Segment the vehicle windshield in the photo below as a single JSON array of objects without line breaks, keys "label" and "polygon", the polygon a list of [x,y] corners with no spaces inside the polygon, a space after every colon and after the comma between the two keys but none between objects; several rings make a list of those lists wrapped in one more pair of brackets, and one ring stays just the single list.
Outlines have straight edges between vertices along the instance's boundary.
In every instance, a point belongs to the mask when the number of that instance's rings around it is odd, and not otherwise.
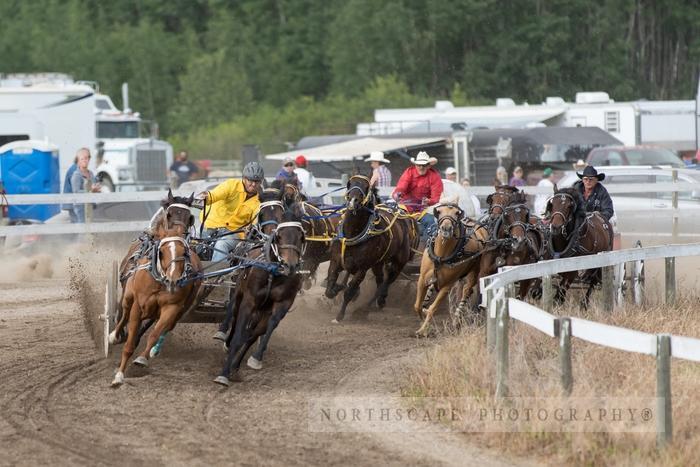
[{"label": "vehicle windshield", "polygon": [[642,148],[638,149],[630,149],[625,151],[625,155],[630,165],[669,165],[669,166],[682,168],[684,165],[680,159],[670,150],[663,148]]},{"label": "vehicle windshield", "polygon": [[546,144],[542,146],[541,159],[542,163],[553,162],[575,162],[580,159],[584,159],[585,160],[589,152],[599,145],[581,145],[577,144],[573,145],[559,144]]},{"label": "vehicle windshield", "polygon": [[126,122],[97,122],[97,138],[101,139],[120,138],[139,138],[139,121],[128,121]]}]

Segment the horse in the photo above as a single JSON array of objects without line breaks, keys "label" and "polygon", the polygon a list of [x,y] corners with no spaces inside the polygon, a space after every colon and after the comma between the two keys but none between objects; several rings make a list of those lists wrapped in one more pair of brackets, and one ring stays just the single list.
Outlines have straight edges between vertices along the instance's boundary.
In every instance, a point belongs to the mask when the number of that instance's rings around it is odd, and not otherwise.
[{"label": "horse", "polygon": [[[462,299],[466,301],[477,282],[479,256],[488,237],[487,230],[482,226],[464,217],[464,213],[455,203],[444,203],[436,206],[433,211],[437,224],[437,230],[428,240],[421,262],[414,310],[423,321],[422,325],[415,333],[419,336],[427,336],[430,322],[438,307],[455,283],[466,275],[466,281],[463,287]],[[438,291],[431,305],[423,315],[424,300],[428,289],[431,285]]]},{"label": "horse", "polygon": [[112,383],[113,388],[124,383],[124,372],[129,360],[138,344],[139,336],[139,328],[143,319],[157,320],[154,328],[149,335],[145,349],[133,362],[140,366],[148,366],[148,360],[157,354],[154,348],[161,337],[173,329],[183,314],[192,305],[202,281],[196,278],[201,271],[201,265],[198,257],[185,240],[182,233],[182,225],[167,228],[162,226],[158,233],[158,239],[151,250],[151,255],[138,259],[136,271],[127,279],[121,303],[124,312],[115,329],[110,335],[110,341],[114,340],[128,322],[127,340],[123,348],[119,367]]},{"label": "horse", "polygon": [[[172,192],[169,188],[167,197],[161,201],[161,207],[152,220],[150,227],[138,237],[133,240],[126,254],[120,263],[118,279],[122,287],[122,293],[120,298],[117,302],[116,319],[120,321],[123,310],[121,306],[127,281],[136,270],[138,261],[150,253],[154,243],[161,238],[162,232],[169,230],[175,230],[174,234],[178,236],[184,236],[189,228],[194,224],[194,218],[190,211],[194,198],[194,192],[188,197],[173,196]],[[114,336],[113,344],[123,342],[126,337],[121,331]],[[152,325],[153,321],[147,321],[139,332],[139,338]]]},{"label": "horse", "polygon": [[230,376],[232,372],[238,372],[242,360],[249,349],[258,338],[262,336],[255,353],[248,359],[248,366],[257,369],[262,368],[262,359],[270,338],[274,330],[289,311],[301,287],[302,281],[301,268],[305,245],[305,236],[301,221],[301,206],[295,205],[285,212],[264,246],[254,248],[246,254],[248,264],[242,273],[235,294],[233,332],[228,335],[228,356],[220,374],[213,382],[226,386],[230,385]]},{"label": "horse", "polygon": [[[559,190],[555,184],[554,194],[547,203],[545,216],[549,218],[548,239],[548,253],[553,258],[562,258],[589,255],[612,250],[613,236],[612,225],[597,212],[586,213],[583,197],[579,191],[572,187]],[[594,287],[601,281],[600,268],[588,270],[582,279],[588,283],[588,288],[581,304],[586,309]],[[571,284],[578,274],[577,270],[560,274],[562,278],[557,291],[556,302],[562,303]]]},{"label": "horse", "polygon": [[330,247],[340,221],[341,216],[338,212],[325,213],[317,207],[307,202],[305,197],[294,184],[286,184],[284,188],[284,195],[283,200],[288,207],[295,203],[300,205],[302,213],[302,224],[306,233],[307,247],[304,262],[310,275],[304,280],[304,289],[308,290],[316,276],[317,269],[321,263],[329,261],[331,257]]},{"label": "horse", "polygon": [[[538,226],[532,224],[532,217],[526,202],[525,194],[515,194],[505,208],[503,214],[502,227],[510,241],[505,252],[504,264],[508,266],[514,266],[536,262],[546,257],[544,250],[544,237]],[[521,301],[526,297],[533,279],[520,281],[518,297]]]},{"label": "horse", "polygon": [[[270,237],[281,220],[286,208],[283,199],[283,183],[275,179],[270,187],[263,189],[259,194],[260,204],[254,217],[255,221],[251,229],[247,233],[245,241],[240,243],[240,247],[235,248],[231,255],[238,257],[243,257],[249,249],[263,244]],[[234,317],[234,301],[235,293],[233,289],[229,294],[224,320],[220,324],[218,330],[213,337],[226,343],[229,330]],[[235,270],[232,276],[231,280],[235,283],[241,271]],[[238,264],[239,258],[233,258],[232,264]]]},{"label": "horse", "polygon": [[401,212],[380,205],[377,189],[370,186],[369,178],[362,175],[353,175],[347,183],[345,196],[346,206],[338,230],[338,236],[331,246],[331,262],[329,268],[325,294],[329,298],[333,298],[344,288],[336,283],[341,270],[345,270],[353,276],[344,292],[342,305],[333,323],[343,320],[348,303],[357,297],[360,286],[368,270],[372,269],[378,289],[370,303],[375,302],[380,310],[385,305],[389,287],[396,279],[404,267],[412,258],[419,241],[417,224],[414,218]]}]

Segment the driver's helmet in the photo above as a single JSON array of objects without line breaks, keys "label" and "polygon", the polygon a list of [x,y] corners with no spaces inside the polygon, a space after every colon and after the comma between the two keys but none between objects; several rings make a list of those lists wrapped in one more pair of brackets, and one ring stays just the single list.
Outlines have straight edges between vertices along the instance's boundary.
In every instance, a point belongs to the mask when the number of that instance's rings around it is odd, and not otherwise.
[{"label": "driver's helmet", "polygon": [[264,178],[264,171],[261,165],[257,162],[254,161],[247,163],[242,172],[243,178],[253,181],[262,181]]}]

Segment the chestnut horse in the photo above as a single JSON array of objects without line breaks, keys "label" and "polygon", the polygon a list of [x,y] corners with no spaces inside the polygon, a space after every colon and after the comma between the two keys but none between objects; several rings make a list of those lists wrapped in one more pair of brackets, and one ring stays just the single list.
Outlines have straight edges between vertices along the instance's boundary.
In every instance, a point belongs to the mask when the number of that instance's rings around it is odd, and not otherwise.
[{"label": "chestnut horse", "polygon": [[[435,206],[433,213],[437,223],[437,230],[428,240],[421,262],[414,310],[423,321],[422,325],[415,333],[420,336],[427,336],[430,322],[439,305],[457,281],[466,276],[461,299],[466,301],[477,282],[479,256],[488,237],[488,232],[484,227],[465,218],[463,211],[454,203],[445,203]],[[423,313],[424,300],[428,289],[432,284],[437,293],[431,306]]]},{"label": "chestnut horse", "polygon": [[[563,258],[589,255],[612,250],[613,238],[612,225],[597,212],[586,213],[582,195],[574,188],[565,188],[560,190],[554,185],[554,194],[547,204],[546,214],[549,219],[549,227],[548,252],[552,258]],[[589,269],[583,276],[584,282],[588,282],[588,288],[581,304],[585,309],[588,305],[591,293],[601,279],[601,269]],[[578,274],[577,270],[560,274],[562,278],[556,294],[557,303],[562,303],[571,284]]]},{"label": "chestnut horse", "polygon": [[249,349],[258,338],[262,336],[257,349],[248,361],[248,366],[257,369],[262,368],[262,359],[272,333],[291,308],[302,284],[302,261],[305,245],[304,230],[301,224],[301,206],[293,205],[289,210],[284,212],[281,221],[274,229],[265,245],[251,249],[242,264],[245,268],[241,274],[236,288],[233,307],[234,313],[233,328],[227,339],[228,347],[228,356],[220,374],[213,382],[229,387],[231,372],[238,372],[242,360]]},{"label": "chestnut horse", "polygon": [[128,333],[126,342],[123,348],[119,367],[111,386],[120,386],[124,381],[124,371],[138,343],[140,322],[145,319],[157,320],[154,329],[150,332],[144,351],[135,359],[134,363],[141,366],[148,366],[148,359],[156,355],[152,350],[159,338],[174,328],[177,322],[193,302],[201,283],[196,277],[201,271],[201,265],[198,257],[183,237],[181,225],[168,229],[161,228],[158,234],[159,240],[154,244],[150,255],[139,259],[136,270],[127,280],[121,304],[124,312],[115,329],[110,335],[110,341],[114,341],[128,321]]},{"label": "chestnut horse", "polygon": [[385,305],[389,287],[396,279],[406,264],[411,260],[419,239],[417,223],[414,218],[401,212],[380,205],[377,189],[371,187],[369,178],[362,175],[353,175],[347,183],[346,200],[346,208],[338,229],[338,235],[331,247],[331,260],[325,294],[329,298],[334,298],[343,288],[336,283],[341,270],[345,270],[353,276],[344,293],[343,302],[334,322],[343,320],[348,303],[357,297],[360,286],[368,270],[372,268],[377,286],[377,290],[372,300],[381,309]]}]

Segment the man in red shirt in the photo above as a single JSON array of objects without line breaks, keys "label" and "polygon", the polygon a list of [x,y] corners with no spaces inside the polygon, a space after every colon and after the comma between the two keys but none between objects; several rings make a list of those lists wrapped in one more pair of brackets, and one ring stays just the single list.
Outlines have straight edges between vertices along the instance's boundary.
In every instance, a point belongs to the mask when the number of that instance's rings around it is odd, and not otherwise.
[{"label": "man in red shirt", "polygon": [[[408,168],[401,176],[391,197],[398,202],[404,204],[409,212],[414,213],[422,211],[429,206],[439,202],[443,189],[442,181],[439,172],[429,166],[436,164],[437,160],[431,157],[422,150],[416,157],[411,159],[413,166]],[[423,237],[426,230],[436,222],[431,213],[425,213],[419,221]]]}]

